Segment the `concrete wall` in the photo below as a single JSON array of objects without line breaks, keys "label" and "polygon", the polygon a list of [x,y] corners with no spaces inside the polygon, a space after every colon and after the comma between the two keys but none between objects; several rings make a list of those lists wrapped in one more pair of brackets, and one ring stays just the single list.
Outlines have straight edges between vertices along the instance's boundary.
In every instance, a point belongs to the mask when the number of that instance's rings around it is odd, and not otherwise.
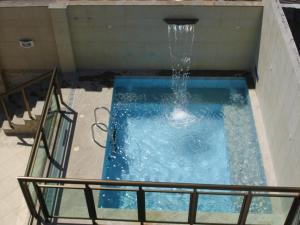
[{"label": "concrete wall", "polygon": [[[57,65],[65,72],[72,72],[76,70],[95,69],[155,70],[170,69],[168,43],[167,26],[162,19],[166,17],[196,17],[200,19],[196,27],[193,64],[192,69],[215,70],[249,70],[253,64],[260,28],[262,10],[261,3],[241,2],[197,1],[175,2],[171,4],[162,1],[152,2],[127,1],[121,6],[118,2],[112,1],[107,5],[101,1],[90,1],[86,4],[80,4],[85,1],[74,1],[67,4],[60,2],[35,1],[28,3],[23,1],[11,3],[0,1],[0,62],[2,70],[9,75],[11,71],[34,71],[47,70]],[[28,49],[24,49],[19,46],[18,40],[25,37],[32,38],[35,43],[35,47]]]},{"label": "concrete wall", "polygon": [[257,46],[261,22],[262,7],[224,6],[201,6],[197,5],[189,6],[147,5],[149,6],[124,5],[120,6],[68,6],[68,13],[70,28],[77,68],[84,69],[170,69],[170,62],[167,26],[162,19],[167,17],[188,18],[199,18],[199,22],[195,25],[195,41],[193,51],[192,69],[205,70],[249,70],[253,64],[256,46]]},{"label": "concrete wall", "polygon": [[[6,71],[33,70],[47,70],[57,63],[56,44],[53,35],[52,27],[48,7],[0,7],[0,32],[1,36],[0,41],[0,57],[2,69]],[[20,48],[18,40],[21,38],[33,38],[35,46],[30,49]]]},{"label": "concrete wall", "polygon": [[268,139],[277,178],[278,185],[291,185],[300,186],[300,178],[299,174],[300,168],[300,59],[285,17],[282,10],[277,1],[272,1],[266,0],[265,3],[258,65],[259,80],[257,84],[257,93],[260,104]]}]

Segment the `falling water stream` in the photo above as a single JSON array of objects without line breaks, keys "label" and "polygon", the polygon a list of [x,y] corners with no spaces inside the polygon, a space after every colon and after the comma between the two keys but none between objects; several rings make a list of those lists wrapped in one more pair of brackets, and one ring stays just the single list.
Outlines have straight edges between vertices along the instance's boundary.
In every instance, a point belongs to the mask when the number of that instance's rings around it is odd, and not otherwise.
[{"label": "falling water stream", "polygon": [[191,119],[191,115],[185,110],[185,106],[187,102],[188,98],[187,89],[187,80],[189,76],[191,64],[192,53],[192,49],[194,38],[194,25],[190,24],[186,25],[181,25],[169,24],[168,28],[169,46],[172,70],[172,88],[174,95],[174,102],[175,108],[171,115],[171,120],[184,124]]}]

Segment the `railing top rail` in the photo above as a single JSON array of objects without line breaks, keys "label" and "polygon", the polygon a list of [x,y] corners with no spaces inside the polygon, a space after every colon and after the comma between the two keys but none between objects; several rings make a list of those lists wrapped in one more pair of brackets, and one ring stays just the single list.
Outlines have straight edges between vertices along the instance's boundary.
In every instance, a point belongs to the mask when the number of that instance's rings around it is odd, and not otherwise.
[{"label": "railing top rail", "polygon": [[33,160],[37,150],[38,146],[39,136],[44,125],[46,117],[47,111],[49,107],[50,100],[53,87],[57,73],[57,69],[55,67],[52,71],[51,75],[51,79],[49,85],[45,101],[42,112],[41,117],[36,134],[31,152],[28,162],[25,174],[25,176],[30,176],[30,172],[33,164]]},{"label": "railing top rail", "polygon": [[296,193],[300,194],[300,187],[295,187],[273,186],[263,186],[241,185],[234,185],[212,184],[206,184],[184,183],[178,183],[160,182],[138,181],[130,181],[108,180],[83,179],[67,178],[49,178],[27,177],[18,177],[18,180],[28,182],[54,183],[65,184],[79,184],[98,185],[121,186],[136,186],[162,188],[173,188],[194,189],[217,190],[235,191],[268,192]]},{"label": "railing top rail", "polygon": [[15,87],[14,87],[7,91],[1,94],[0,93],[0,97],[3,97],[11,94],[21,90],[21,89],[29,86],[36,83],[49,77],[53,73],[50,73],[54,70],[50,70],[52,71],[49,71],[40,75],[37,77],[23,83]]}]

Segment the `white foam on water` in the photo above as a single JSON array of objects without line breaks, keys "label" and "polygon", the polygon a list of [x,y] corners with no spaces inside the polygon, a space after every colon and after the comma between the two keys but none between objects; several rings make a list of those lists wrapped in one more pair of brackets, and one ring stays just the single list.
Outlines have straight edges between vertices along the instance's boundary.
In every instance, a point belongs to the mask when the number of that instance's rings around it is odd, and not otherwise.
[{"label": "white foam on water", "polygon": [[197,117],[192,114],[181,108],[174,108],[174,109],[168,117],[169,121],[173,124],[178,125],[187,126],[196,121],[197,119]]}]

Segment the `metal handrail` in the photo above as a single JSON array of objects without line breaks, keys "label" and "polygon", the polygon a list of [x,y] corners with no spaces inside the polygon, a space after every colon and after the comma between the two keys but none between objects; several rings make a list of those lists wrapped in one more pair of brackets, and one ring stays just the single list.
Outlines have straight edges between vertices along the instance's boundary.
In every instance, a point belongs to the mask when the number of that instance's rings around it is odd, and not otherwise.
[{"label": "metal handrail", "polygon": [[49,86],[46,97],[41,116],[36,134],[31,152],[29,158],[25,173],[25,176],[30,176],[30,171],[31,171],[35,156],[38,148],[39,142],[41,136],[41,132],[46,120],[47,111],[48,111],[50,104],[51,95],[52,93],[55,89],[55,85],[57,73],[57,69],[55,68],[54,68],[51,75],[51,79],[49,85]]},{"label": "metal handrail", "polygon": [[101,122],[98,122],[97,111],[101,110],[105,110],[109,115],[110,117],[111,115],[110,110],[106,107],[102,106],[100,107],[96,107],[94,110],[94,118],[95,122],[91,125],[92,138],[95,143],[102,148],[106,148],[106,146],[101,144],[100,142],[96,140],[95,135],[94,127],[96,127],[105,132],[108,132],[108,127],[105,123]]},{"label": "metal handrail", "polygon": [[161,188],[171,188],[194,189],[216,190],[237,191],[241,191],[264,192],[273,192],[294,193],[298,193],[300,197],[300,187],[275,186],[266,186],[244,185],[238,185],[216,184],[208,184],[186,183],[162,182],[141,181],[107,180],[89,179],[67,178],[49,178],[27,177],[19,177],[16,179],[28,182],[50,183],[71,184],[75,184],[79,185],[80,184],[99,185],[122,186],[137,186]]},{"label": "metal handrail", "polygon": [[[109,116],[111,116],[111,112],[110,111],[107,107],[102,106],[100,107],[96,107],[94,110],[94,117],[96,126],[103,131],[106,132],[108,131],[108,129],[107,125],[101,122],[98,122],[97,111],[103,109],[101,110],[106,110],[104,111],[108,112]],[[104,128],[101,127],[104,126]]]},{"label": "metal handrail", "polygon": [[[53,215],[49,212],[41,190],[49,188],[53,190],[74,189],[83,190],[89,215],[88,219],[93,221],[98,220],[109,220],[122,221],[141,222],[142,225],[144,222],[167,223],[177,223],[179,222],[170,220],[158,221],[151,221],[146,218],[145,193],[149,192],[186,194],[190,196],[187,220],[179,223],[183,224],[195,224],[197,215],[198,199],[200,195],[217,195],[240,196],[244,198],[239,212],[238,225],[245,225],[253,197],[263,196],[264,197],[288,197],[294,199],[287,216],[286,216],[284,225],[291,225],[295,217],[300,206],[300,187],[280,187],[258,186],[236,185],[199,184],[187,183],[150,182],[142,181],[130,181],[108,180],[75,179],[65,178],[46,178],[24,177],[17,177],[23,191],[28,192],[28,186],[23,184],[32,183],[35,188],[40,206],[46,221],[48,221],[52,218],[81,219],[74,216],[65,217],[58,215]],[[97,215],[93,194],[95,190],[129,191],[136,192],[137,210],[138,219],[99,218]],[[29,201],[27,205],[33,205]],[[57,198],[52,200],[58,201]],[[113,188],[109,186],[114,186]]]},{"label": "metal handrail", "polygon": [[100,147],[102,148],[106,148],[106,146],[101,144],[101,143],[96,140],[95,136],[94,127],[97,127],[102,130],[98,125],[97,123],[93,123],[91,126],[91,130],[92,136],[93,141]]},{"label": "metal handrail", "polygon": [[33,119],[33,117],[31,113],[31,110],[27,94],[25,88],[43,80],[49,77],[52,74],[49,72],[47,72],[35,78],[25,82],[1,94],[0,95],[0,102],[2,107],[4,111],[5,116],[11,128],[14,128],[14,124],[12,123],[12,119],[9,114],[9,112],[5,103],[4,98],[5,97],[12,94],[20,91],[21,92],[26,110],[28,113],[29,117]]}]

